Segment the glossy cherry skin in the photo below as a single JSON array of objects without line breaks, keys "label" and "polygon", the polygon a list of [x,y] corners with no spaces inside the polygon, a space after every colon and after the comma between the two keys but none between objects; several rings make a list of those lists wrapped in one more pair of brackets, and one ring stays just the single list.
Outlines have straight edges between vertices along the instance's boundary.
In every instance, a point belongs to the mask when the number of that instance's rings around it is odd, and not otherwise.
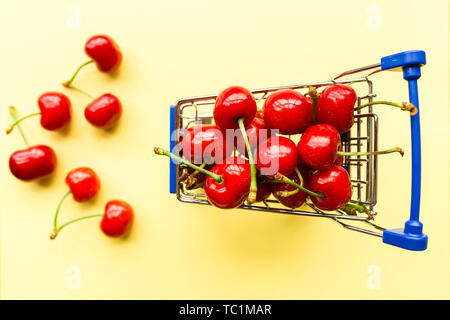
[{"label": "glossy cherry skin", "polygon": [[68,185],[75,201],[80,202],[88,201],[94,197],[98,192],[101,186],[100,180],[95,172],[91,169],[87,167],[81,167],[72,170],[68,173],[65,180],[67,185]]},{"label": "glossy cherry skin", "polygon": [[52,173],[56,167],[57,161],[56,155],[53,149],[45,145],[38,145],[14,152],[9,159],[9,167],[12,174],[17,178],[24,181],[28,181],[46,176]]},{"label": "glossy cherry skin", "polygon": [[297,146],[299,156],[305,163],[310,168],[321,170],[325,169],[333,165],[337,157],[337,151],[339,150],[341,142],[339,133],[335,128],[327,124],[317,124],[308,128],[302,136]]},{"label": "glossy cherry skin", "polygon": [[187,129],[183,136],[181,145],[184,158],[193,163],[199,165],[205,161],[207,164],[220,163],[225,159],[232,154],[233,150],[232,144],[227,144],[225,135],[221,129],[214,125],[196,125]]},{"label": "glossy cherry skin", "polygon": [[116,124],[122,113],[122,106],[120,100],[115,96],[111,94],[107,93],[102,95],[91,102],[85,109],[85,118],[93,125],[97,127],[106,129],[110,128]]},{"label": "glossy cherry skin", "polygon": [[279,133],[287,135],[303,133],[306,128],[311,125],[312,113],[312,104],[303,94],[291,89],[283,89],[272,93],[266,100],[263,108],[264,120],[267,128],[272,129],[279,129]]},{"label": "glossy cherry skin", "polygon": [[271,178],[277,173],[287,176],[293,172],[297,165],[298,157],[297,149],[293,141],[283,136],[273,136],[261,143],[258,148],[256,154],[256,165],[261,174]]},{"label": "glossy cherry skin", "polygon": [[111,37],[104,35],[97,35],[92,37],[86,42],[85,47],[85,51],[88,56],[94,60],[99,70],[103,72],[110,72],[116,69],[120,66],[122,59],[122,54],[120,49],[116,43]]},{"label": "glossy cherry skin", "polygon": [[238,119],[243,116],[244,120],[244,126],[248,127],[254,119],[257,109],[256,101],[250,91],[245,88],[237,86],[233,86],[226,89],[219,94],[216,100],[214,111],[214,118],[216,125],[225,131],[227,129],[238,129]]},{"label": "glossy cherry skin", "polygon": [[[253,150],[259,145],[260,141],[266,139],[271,135],[270,130],[267,130],[263,117],[262,113],[257,112],[253,120],[250,125],[246,128],[246,132],[251,149]],[[248,156],[247,150],[243,138],[242,134],[240,130],[236,130],[236,137],[235,146],[239,153]]]},{"label": "glossy cherry skin", "polygon": [[215,165],[210,172],[223,176],[223,182],[219,183],[212,178],[208,176],[205,182],[204,189],[209,202],[216,207],[224,209],[229,209],[239,207],[245,200],[248,196],[250,189],[251,178],[250,165],[244,158],[230,157],[225,160],[224,163]]},{"label": "glossy cherry skin", "polygon": [[316,113],[316,123],[325,123],[334,126],[339,133],[343,133],[349,131],[353,125],[354,119],[354,107],[357,99],[357,95],[353,88],[349,86],[340,84],[336,84],[326,88],[321,94],[321,95],[317,102]]},{"label": "glossy cherry skin", "polygon": [[40,122],[42,127],[48,130],[55,130],[59,129],[63,127],[69,123],[71,119],[71,103],[68,97],[62,93],[56,92],[47,92],[38,97],[38,104],[41,114]]},{"label": "glossy cherry skin", "polygon": [[324,198],[315,197],[311,196],[310,198],[316,207],[322,210],[332,211],[340,208],[350,201],[352,194],[352,185],[347,171],[342,167],[333,165],[333,166],[325,170],[319,170],[312,175],[309,180],[309,188],[310,190],[324,194]]},{"label": "glossy cherry skin", "polygon": [[[294,209],[299,207],[303,205],[307,199],[308,195],[302,191],[297,192],[293,195],[286,197],[281,197],[278,192],[285,191],[293,191],[297,189],[296,187],[286,183],[272,183],[272,192],[275,198],[282,204],[287,207]],[[293,181],[298,184],[300,184],[300,180],[296,172],[292,172],[288,177]],[[303,186],[308,189],[308,183],[306,174],[301,173],[303,181]]]},{"label": "glossy cherry skin", "polygon": [[127,202],[120,200],[112,200],[107,203],[105,207],[105,211],[102,219],[100,223],[100,227],[103,233],[111,237],[117,237],[124,236],[129,233],[133,223],[134,219],[134,213],[133,209]]}]

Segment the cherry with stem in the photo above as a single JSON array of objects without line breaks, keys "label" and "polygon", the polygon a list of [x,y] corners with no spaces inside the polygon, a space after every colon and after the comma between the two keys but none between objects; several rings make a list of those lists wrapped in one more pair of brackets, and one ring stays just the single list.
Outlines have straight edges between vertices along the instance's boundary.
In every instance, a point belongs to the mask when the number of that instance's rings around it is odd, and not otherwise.
[{"label": "cherry with stem", "polygon": [[103,214],[98,214],[81,217],[70,220],[59,226],[58,225],[58,216],[62,205],[64,201],[72,192],[73,191],[69,190],[63,196],[59,202],[57,208],[55,212],[53,224],[53,231],[50,235],[50,239],[54,240],[62,229],[67,226],[71,224],[80,220],[96,217],[103,216]]},{"label": "cherry with stem", "polygon": [[46,145],[40,145],[30,146],[26,137],[18,120],[17,110],[12,105],[9,110],[12,119],[16,122],[21,136],[27,148],[26,149],[18,150],[11,154],[9,161],[9,168],[11,173],[17,178],[23,181],[28,181],[40,178],[51,174],[55,170],[57,163],[56,154],[53,149]]},{"label": "cherry with stem", "polygon": [[255,202],[256,201],[257,193],[257,174],[256,165],[254,161],[253,153],[249,143],[248,138],[244,124],[244,117],[239,117],[238,120],[239,127],[243,137],[246,147],[248,155],[248,159],[250,164],[251,175],[251,179],[250,192],[248,198],[248,203],[250,204]]},{"label": "cherry with stem", "polygon": [[58,92],[45,92],[39,96],[37,101],[40,111],[30,114],[18,119],[16,118],[12,124],[7,128],[6,133],[8,134],[21,122],[26,119],[37,116],[40,116],[40,123],[43,128],[51,131],[59,129],[63,127],[69,123],[71,119],[71,103],[68,97],[62,93]]},{"label": "cherry with stem", "polygon": [[251,179],[250,165],[247,160],[235,157],[230,157],[226,159],[224,163],[216,164],[210,171],[193,164],[188,161],[161,148],[155,146],[154,151],[157,155],[163,155],[183,164],[208,176],[205,181],[204,186],[205,193],[209,202],[216,207],[223,209],[230,209],[238,207],[247,199],[250,191]]},{"label": "cherry with stem", "polygon": [[[312,191],[305,188],[301,185],[296,183],[284,175],[280,173],[276,173],[273,179],[265,178],[269,181],[275,183],[286,183],[291,185],[295,187],[299,190],[311,196],[319,197],[320,198],[324,197],[324,195],[323,194]],[[293,194],[284,194],[281,196],[288,196]]]}]

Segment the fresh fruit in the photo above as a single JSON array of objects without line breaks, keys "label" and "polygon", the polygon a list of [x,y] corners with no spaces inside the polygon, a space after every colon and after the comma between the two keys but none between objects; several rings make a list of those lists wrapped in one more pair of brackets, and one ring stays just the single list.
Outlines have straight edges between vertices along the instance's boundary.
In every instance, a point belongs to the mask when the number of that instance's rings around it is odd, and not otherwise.
[{"label": "fresh fruit", "polygon": [[57,161],[56,155],[53,149],[45,145],[38,145],[36,146],[32,146],[25,149],[14,152],[9,159],[9,167],[12,174],[17,178],[24,181],[32,180],[46,176],[52,173],[55,169]]},{"label": "fresh fruit", "polygon": [[[262,113],[257,112],[254,119],[251,123],[246,129],[246,131],[250,147],[253,150],[258,146],[261,141],[267,139],[270,134],[270,130],[267,130],[263,117]],[[242,135],[241,131],[237,131],[236,134],[235,145],[238,152],[248,157],[248,153],[246,149],[245,142]]]},{"label": "fresh fruit", "polygon": [[56,130],[64,127],[70,122],[71,118],[71,103],[68,97],[62,93],[56,92],[47,92],[38,97],[38,104],[40,112],[33,113],[23,117],[15,121],[7,130],[7,135],[11,132],[17,124],[26,119],[36,116],[40,116],[40,123],[42,127],[48,130]]},{"label": "fresh fruit", "polygon": [[79,72],[87,65],[92,63],[96,63],[98,69],[102,72],[108,73],[112,72],[117,69],[120,65],[122,61],[122,54],[120,49],[114,40],[110,37],[106,35],[97,35],[88,39],[85,45],[85,52],[91,59],[78,67],[70,79],[70,80],[63,82],[64,87],[77,89],[72,84]]},{"label": "fresh fruit", "polygon": [[[286,183],[272,183],[272,192],[274,196],[279,202],[285,206],[293,209],[299,207],[304,204],[308,196],[305,192],[300,190],[296,187],[290,184]],[[308,187],[307,178],[304,174],[293,172],[287,177],[294,182],[306,188]],[[299,174],[300,175],[302,179],[300,179]]]},{"label": "fresh fruit", "polygon": [[217,97],[214,109],[214,118],[216,125],[225,131],[228,129],[235,129],[239,128],[238,119],[243,118],[244,127],[247,127],[251,124],[257,111],[256,101],[250,91],[245,88],[237,86],[233,86],[222,91]]},{"label": "fresh fruit", "polygon": [[308,167],[315,169],[325,169],[333,165],[337,157],[337,153],[341,144],[340,136],[337,130],[329,124],[318,124],[309,127],[304,133],[298,143],[297,146],[299,156]]},{"label": "fresh fruit", "polygon": [[50,239],[54,239],[58,235],[59,231],[67,225],[82,219],[98,216],[99,215],[87,216],[75,219],[58,226],[58,216],[62,205],[65,199],[71,194],[72,194],[74,200],[78,202],[84,202],[89,200],[96,196],[101,186],[100,180],[95,172],[91,169],[87,167],[81,167],[71,170],[66,176],[65,182],[69,186],[69,190],[62,197],[59,202],[54,216],[53,227],[53,232],[50,236]]},{"label": "fresh fruit", "polygon": [[101,186],[100,180],[95,172],[91,169],[87,167],[81,167],[72,170],[68,173],[65,180],[67,185],[68,185],[75,201],[81,202],[90,200],[97,194]]},{"label": "fresh fruit", "polygon": [[88,105],[85,109],[85,117],[89,123],[97,127],[101,128],[106,129],[110,128],[116,124],[122,113],[122,106],[120,101],[114,94],[106,93],[95,99],[91,102]]},{"label": "fresh fruit", "polygon": [[193,163],[199,165],[206,161],[207,164],[220,163],[233,152],[232,146],[227,147],[225,135],[220,129],[219,127],[212,125],[194,125],[186,130],[182,138],[181,145],[184,158]]},{"label": "fresh fruit", "polygon": [[353,88],[349,86],[340,84],[335,84],[324,89],[321,93],[317,103],[315,118],[316,123],[320,124],[321,123],[332,125],[340,133],[344,133],[352,128],[354,120],[354,107],[357,100],[357,95]]},{"label": "fresh fruit", "polygon": [[280,134],[290,135],[303,133],[311,123],[312,109],[312,104],[303,94],[291,89],[282,89],[284,90],[279,90],[269,95],[264,104],[263,111],[265,124],[268,129],[278,129]]},{"label": "fresh fruit", "polygon": [[269,197],[272,192],[272,183],[262,177],[261,176],[258,180],[258,187],[255,202],[260,202],[264,201]]},{"label": "fresh fruit", "polygon": [[261,174],[268,177],[272,177],[279,173],[283,175],[290,175],[296,168],[298,160],[298,156],[297,149],[293,141],[283,136],[273,136],[266,140],[260,144],[256,153],[256,165]]},{"label": "fresh fruit", "polygon": [[250,165],[251,175],[251,179],[250,192],[248,196],[248,202],[252,203],[256,200],[257,186],[257,172],[255,164],[253,160],[253,153],[247,136],[246,129],[253,121],[257,110],[257,105],[255,100],[250,91],[242,87],[234,86],[226,89],[218,95],[213,112],[215,122],[227,135],[227,131],[239,128],[246,146],[247,153]]},{"label": "fresh fruit", "polygon": [[309,190],[323,194],[323,197],[319,197],[311,196],[310,199],[316,207],[322,210],[332,211],[340,208],[347,204],[350,200],[352,195],[352,185],[347,171],[342,167],[334,165],[325,170],[320,170],[313,173],[309,180]]},{"label": "fresh fruit", "polygon": [[118,68],[120,66],[122,59],[122,54],[120,49],[114,40],[110,36],[104,35],[97,35],[92,37],[86,42],[85,47],[85,51],[88,56],[94,60],[99,70],[106,73],[111,72]]},{"label": "fresh fruit", "polygon": [[226,159],[223,163],[215,165],[210,171],[195,165],[186,160],[156,146],[154,149],[155,154],[166,156],[193,169],[205,174],[208,176],[205,181],[204,188],[207,197],[210,203],[220,208],[226,209],[238,207],[244,202],[250,192],[251,176],[251,172],[249,162],[242,158],[232,157]]},{"label": "fresh fruit", "polygon": [[218,208],[227,209],[235,208],[241,205],[247,198],[250,191],[251,178],[250,165],[245,159],[234,157],[229,157],[224,163],[215,165],[212,169],[211,172],[222,177],[219,182],[210,176],[208,176],[205,182],[204,189],[209,202]]},{"label": "fresh fruit", "polygon": [[[53,231],[50,235],[50,239],[55,239],[62,229],[69,225],[79,221],[98,217],[102,217],[100,224],[100,228],[105,235],[112,237],[126,236],[129,232],[132,226],[134,219],[134,212],[131,206],[127,202],[120,200],[111,200],[106,204],[104,214],[96,214],[84,216],[68,221],[60,225],[57,224],[57,217],[62,201],[60,203],[55,214],[54,227]],[[69,192],[65,195],[71,194]]]},{"label": "fresh fruit", "polygon": [[119,237],[124,236],[128,234],[132,226],[134,218],[134,212],[131,206],[127,202],[120,200],[111,200],[106,204],[104,214],[102,219],[100,225],[101,230],[107,235],[111,237]]},{"label": "fresh fruit", "polygon": [[34,180],[51,174],[55,170],[57,162],[56,154],[51,147],[44,145],[30,146],[21,127],[20,121],[18,121],[17,112],[14,107],[10,107],[9,109],[11,117],[16,124],[27,148],[22,150],[18,150],[11,155],[9,159],[9,167],[12,174],[17,178],[24,181]]},{"label": "fresh fruit", "polygon": [[338,151],[341,147],[341,143],[340,136],[336,129],[330,125],[326,124],[318,124],[308,128],[302,136],[297,146],[299,157],[311,168],[321,170],[327,169],[336,163],[338,164],[342,162],[344,158],[337,158],[343,156],[351,156],[378,155],[398,152],[403,156],[404,152],[401,148],[395,147],[387,150],[372,152],[346,152]]}]

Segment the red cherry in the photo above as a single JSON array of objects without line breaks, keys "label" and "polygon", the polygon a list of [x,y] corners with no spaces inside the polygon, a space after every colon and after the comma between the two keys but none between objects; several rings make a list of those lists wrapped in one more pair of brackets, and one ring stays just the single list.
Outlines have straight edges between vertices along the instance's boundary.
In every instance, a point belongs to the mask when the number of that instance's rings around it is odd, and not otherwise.
[{"label": "red cherry", "polygon": [[96,63],[99,70],[103,72],[110,72],[118,68],[121,63],[122,59],[122,54],[120,49],[116,43],[111,37],[104,35],[97,35],[92,37],[86,42],[85,47],[85,51],[87,55],[93,59]]},{"label": "red cherry", "polygon": [[91,102],[85,109],[85,118],[94,126],[102,128],[107,129],[115,125],[120,117],[122,112],[122,108],[120,100],[115,96],[111,94],[107,93],[102,95]]},{"label": "red cherry", "polygon": [[297,146],[298,152],[300,157],[310,168],[322,170],[328,168],[335,162],[340,145],[341,142],[339,133],[335,128],[328,124],[317,124],[308,128],[302,136]]},{"label": "red cherry", "polygon": [[208,175],[204,187],[206,195],[210,203],[215,206],[224,209],[236,208],[244,202],[250,191],[251,176],[249,162],[242,158],[230,157],[224,163],[215,165],[210,172],[222,176],[221,184]]},{"label": "red cherry", "polygon": [[196,125],[187,129],[183,136],[181,144],[184,157],[189,161],[195,164],[200,164],[205,161],[207,164],[220,163],[233,152],[233,148],[227,148],[225,134],[221,131],[219,127],[211,125]]},{"label": "red cherry", "polygon": [[300,156],[298,158],[297,167],[304,176],[308,178],[310,177],[314,170],[308,166],[307,165]]},{"label": "red cherry", "polygon": [[231,129],[238,129],[238,119],[243,118],[244,126],[248,127],[253,120],[255,116],[257,109],[256,101],[250,91],[242,87],[234,86],[226,89],[219,94],[216,100],[214,111],[214,118],[215,122],[222,130]]},{"label": "red cherry", "polygon": [[312,114],[312,104],[303,94],[291,89],[282,89],[284,90],[279,90],[269,95],[264,104],[263,110],[265,125],[270,129],[279,129],[279,133],[287,135],[303,133],[306,128],[311,124]]},{"label": "red cherry", "polygon": [[268,181],[263,179],[259,179],[257,182],[257,192],[255,202],[260,202],[264,201],[269,197],[272,192],[272,183]]},{"label": "red cherry", "polygon": [[351,129],[353,123],[354,107],[357,99],[357,95],[353,88],[346,85],[337,84],[326,88],[321,94],[321,95],[317,102],[316,113],[315,120],[316,118],[316,123],[324,123],[332,125],[339,133],[343,133]]},{"label": "red cherry", "polygon": [[82,167],[71,170],[67,175],[66,178],[66,183],[69,187],[75,201],[81,202],[89,200],[93,198],[98,192],[100,188],[101,184],[99,179],[96,173],[91,169],[87,167]]},{"label": "red cherry", "polygon": [[48,130],[54,130],[59,129],[63,127],[70,122],[71,118],[71,103],[67,96],[61,93],[57,92],[48,92],[41,95],[38,99],[38,105],[41,113],[41,117],[40,122],[43,127]]},{"label": "red cherry", "polygon": [[334,165],[325,170],[320,170],[314,173],[309,180],[309,188],[313,191],[321,193],[325,196],[322,198],[311,196],[310,198],[316,207],[323,210],[332,211],[340,208],[350,201],[352,194],[352,185],[347,171],[342,167]]},{"label": "red cherry", "polygon": [[120,200],[112,200],[107,203],[105,207],[105,212],[100,224],[101,230],[107,235],[113,237],[118,237],[126,235],[130,230],[132,226],[134,218],[134,212],[131,206],[127,202]]},{"label": "red cherry", "polygon": [[[261,139],[267,139],[270,133],[267,129],[265,125],[262,113],[257,112],[254,119],[251,123],[246,129],[248,139],[251,149],[254,150],[259,144]],[[238,151],[242,154],[248,155],[245,145],[245,142],[242,135],[241,131],[236,131],[236,138],[235,145]]]},{"label": "red cherry", "polygon": [[[308,196],[307,194],[302,191],[298,191],[292,195],[286,197],[281,195],[280,192],[289,192],[294,191],[297,189],[296,187],[286,183],[272,183],[272,192],[276,199],[282,204],[287,207],[294,209],[299,207],[304,204]],[[293,172],[287,177],[296,183],[300,185],[300,179],[296,172]],[[305,174],[301,173],[303,181],[302,187],[308,188],[307,177]]]},{"label": "red cherry", "polygon": [[28,181],[46,176],[52,173],[56,167],[57,159],[54,150],[48,146],[44,145],[38,145],[14,152],[9,159],[9,167],[12,174],[17,178],[24,181]]},{"label": "red cherry", "polygon": [[260,144],[256,153],[256,167],[260,170],[261,174],[272,178],[277,173],[287,176],[293,172],[297,165],[298,159],[297,149],[294,142],[286,137],[278,136],[274,136],[266,140]]}]

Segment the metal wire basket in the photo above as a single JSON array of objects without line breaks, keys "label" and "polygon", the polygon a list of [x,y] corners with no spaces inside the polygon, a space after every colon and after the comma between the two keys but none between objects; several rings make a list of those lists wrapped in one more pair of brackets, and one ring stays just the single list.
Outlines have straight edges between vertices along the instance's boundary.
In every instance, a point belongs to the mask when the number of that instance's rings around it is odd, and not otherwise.
[{"label": "metal wire basket", "polygon": [[[332,213],[323,211],[317,208],[310,202],[298,209],[287,209],[275,200],[270,198],[263,202],[250,205],[244,204],[239,208],[251,210],[331,219],[347,229],[382,238],[383,242],[411,250],[425,250],[427,246],[427,236],[422,233],[422,225],[419,220],[420,182],[420,135],[419,112],[411,117],[411,126],[413,165],[411,216],[405,225],[405,229],[386,229],[374,223],[373,217],[377,214],[375,207],[377,203],[377,156],[344,156],[344,166],[350,175],[354,190],[352,201],[365,204],[370,211],[365,214],[350,214],[339,209]],[[258,105],[264,102],[269,94],[280,89],[291,89],[301,91],[310,87],[321,87],[334,84],[348,84],[357,85],[365,89],[358,90],[360,94],[357,101],[358,105],[368,102],[372,102],[374,97],[373,86],[370,76],[382,70],[393,70],[403,67],[404,77],[409,82],[410,102],[418,108],[418,101],[417,80],[420,76],[420,67],[425,64],[425,53],[421,51],[408,51],[382,58],[380,63],[347,71],[329,81],[260,89],[252,91]],[[170,108],[171,149],[175,150],[179,146],[184,130],[197,123],[209,124],[213,122],[213,110],[217,95],[209,95],[182,99]],[[342,135],[342,143],[344,151],[372,152],[378,150],[378,117],[369,106],[364,114],[360,109],[355,115],[355,124],[349,133]],[[170,192],[175,193],[179,201],[200,204],[209,204],[202,189],[188,190],[179,180],[181,172],[181,166],[171,161],[170,168]],[[347,79],[342,78],[370,70],[375,70],[364,76]],[[348,222],[359,222],[362,226],[356,226]]]}]

